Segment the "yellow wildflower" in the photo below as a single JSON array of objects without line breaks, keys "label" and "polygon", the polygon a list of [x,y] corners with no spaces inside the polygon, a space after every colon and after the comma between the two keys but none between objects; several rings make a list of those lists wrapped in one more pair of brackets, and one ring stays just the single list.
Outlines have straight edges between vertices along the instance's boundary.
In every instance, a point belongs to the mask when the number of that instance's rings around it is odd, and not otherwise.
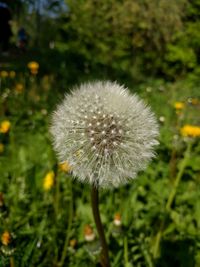
[{"label": "yellow wildflower", "polygon": [[63,162],[65,163],[60,163],[59,165],[59,169],[62,171],[67,173],[71,171],[71,166],[67,163],[69,162]]},{"label": "yellow wildflower", "polygon": [[34,75],[36,75],[38,72],[39,67],[39,63],[35,62],[36,61],[32,61],[27,64],[29,65],[27,65],[30,70],[30,72]]},{"label": "yellow wildflower", "polygon": [[51,189],[54,184],[54,181],[55,175],[54,171],[49,171],[44,178],[43,185],[44,190],[48,191],[49,190]]},{"label": "yellow wildflower", "polygon": [[200,104],[200,103],[199,99],[195,98],[189,98],[188,101],[188,103],[192,105],[196,105]]},{"label": "yellow wildflower", "polygon": [[11,235],[8,231],[4,231],[1,237],[1,241],[3,245],[8,246],[8,245],[11,241]]},{"label": "yellow wildflower", "polygon": [[0,133],[7,133],[10,129],[11,125],[10,121],[6,120],[5,120],[1,122],[0,127]]},{"label": "yellow wildflower", "polygon": [[187,137],[200,137],[200,127],[198,126],[187,125],[183,126],[180,130],[182,136]]},{"label": "yellow wildflower", "polygon": [[174,103],[174,107],[176,110],[180,110],[184,108],[185,106],[186,105],[182,102],[176,102]]},{"label": "yellow wildflower", "polygon": [[0,72],[2,78],[4,78],[8,77],[8,72],[4,70],[2,72],[1,70],[1,74]]},{"label": "yellow wildflower", "polygon": [[0,154],[4,152],[4,146],[1,142],[0,145]]},{"label": "yellow wildflower", "polygon": [[22,93],[24,89],[24,88],[23,84],[19,83],[17,83],[15,87],[15,91],[18,93]]},{"label": "yellow wildflower", "polygon": [[12,78],[15,78],[16,74],[16,72],[14,71],[10,71],[9,75],[11,79]]}]

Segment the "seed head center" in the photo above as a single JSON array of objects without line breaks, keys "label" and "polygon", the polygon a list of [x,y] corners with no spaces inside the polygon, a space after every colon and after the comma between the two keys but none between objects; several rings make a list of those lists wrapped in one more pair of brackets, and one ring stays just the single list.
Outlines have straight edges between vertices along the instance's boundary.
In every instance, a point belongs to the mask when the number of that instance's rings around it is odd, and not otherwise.
[{"label": "seed head center", "polygon": [[113,115],[97,114],[91,117],[86,123],[87,125],[86,130],[86,134],[88,137],[90,141],[92,148],[98,152],[100,154],[111,154],[116,147],[121,143],[122,139],[122,132],[123,132],[117,120]]}]

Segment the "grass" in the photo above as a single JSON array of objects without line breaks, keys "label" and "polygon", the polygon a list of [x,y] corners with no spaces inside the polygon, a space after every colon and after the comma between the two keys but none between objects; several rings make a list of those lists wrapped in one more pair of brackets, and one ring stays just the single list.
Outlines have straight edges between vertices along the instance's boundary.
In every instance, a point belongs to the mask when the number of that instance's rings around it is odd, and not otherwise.
[{"label": "grass", "polygon": [[[54,155],[48,130],[50,118],[50,114],[72,81],[70,74],[57,76],[54,72],[49,74],[40,69],[38,75],[31,75],[30,71],[21,63],[19,68],[13,67],[18,64],[3,65],[9,76],[3,77],[1,71],[0,95],[0,124],[7,119],[12,126],[6,133],[0,133],[1,153],[0,151],[0,234],[1,238],[0,253],[0,267],[23,267],[28,266],[51,267],[74,266],[72,267],[98,266],[99,252],[100,248],[90,205],[90,188],[86,185],[79,184],[71,178],[71,174],[60,167]],[[200,193],[198,189],[200,180],[200,160],[199,156],[200,146],[198,138],[192,138],[190,157],[185,161],[184,155],[187,147],[188,141],[181,136],[180,129],[185,124],[199,125],[199,119],[200,99],[198,81],[192,76],[186,80],[169,83],[159,80],[150,80],[129,89],[140,94],[145,101],[151,105],[156,114],[160,124],[160,144],[157,149],[157,157],[149,166],[145,172],[140,174],[134,182],[126,186],[109,192],[105,191],[100,191],[100,210],[108,242],[112,267],[130,266],[143,267],[174,267],[198,267],[200,263]],[[96,237],[93,242],[86,242],[84,230],[86,225],[90,225]],[[44,186],[45,175],[52,171],[54,172],[53,182],[47,191]],[[120,213],[121,219],[121,226],[116,226],[114,222],[115,213]],[[173,105],[177,101],[182,101],[185,105],[182,110],[176,110]],[[12,69],[16,71],[15,77],[9,77]],[[179,177],[178,185],[174,188],[176,177]],[[170,202],[170,210],[165,206]]]}]

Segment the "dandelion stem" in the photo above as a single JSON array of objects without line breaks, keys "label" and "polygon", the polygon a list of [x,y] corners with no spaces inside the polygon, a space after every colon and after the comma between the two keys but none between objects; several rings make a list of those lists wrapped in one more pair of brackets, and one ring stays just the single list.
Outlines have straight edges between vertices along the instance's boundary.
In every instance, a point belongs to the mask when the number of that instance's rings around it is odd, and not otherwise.
[{"label": "dandelion stem", "polygon": [[92,209],[95,222],[99,236],[102,248],[101,258],[100,262],[102,267],[110,267],[109,257],[108,252],[108,247],[107,245],[105,236],[103,227],[100,216],[99,207],[99,198],[98,189],[94,186],[92,185],[91,197],[92,203]]}]

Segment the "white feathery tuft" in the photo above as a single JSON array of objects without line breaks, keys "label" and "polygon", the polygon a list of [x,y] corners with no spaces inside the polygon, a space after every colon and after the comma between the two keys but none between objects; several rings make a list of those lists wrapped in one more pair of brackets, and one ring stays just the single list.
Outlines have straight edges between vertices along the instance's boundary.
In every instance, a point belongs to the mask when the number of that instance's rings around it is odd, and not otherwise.
[{"label": "white feathery tuft", "polygon": [[121,184],[125,184],[130,180],[135,178],[138,172],[144,169],[148,163],[154,156],[154,146],[158,144],[157,138],[158,134],[158,125],[154,115],[146,104],[135,95],[130,94],[126,88],[114,82],[106,81],[97,81],[83,84],[73,90],[71,94],[66,95],[63,101],[57,108],[52,117],[52,124],[50,130],[53,137],[53,142],[55,150],[61,162],[68,161],[72,168],[74,176],[81,182],[87,182],[98,187],[107,188],[117,187]]}]

